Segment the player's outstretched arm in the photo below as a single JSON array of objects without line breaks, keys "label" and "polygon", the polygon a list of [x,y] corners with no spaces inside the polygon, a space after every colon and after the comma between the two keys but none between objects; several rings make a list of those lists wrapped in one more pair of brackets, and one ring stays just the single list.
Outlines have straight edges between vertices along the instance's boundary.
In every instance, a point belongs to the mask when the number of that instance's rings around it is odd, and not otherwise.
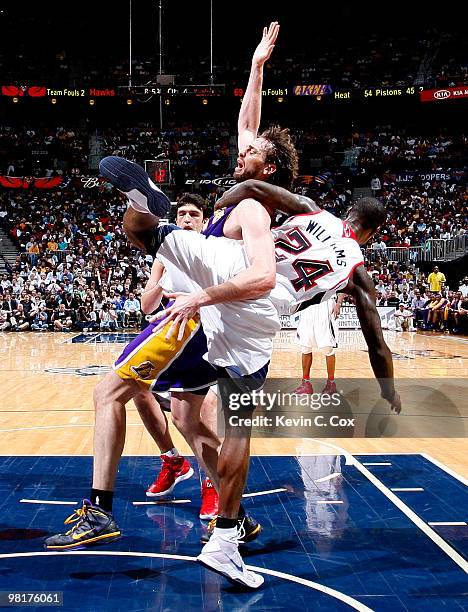
[{"label": "player's outstretched arm", "polygon": [[346,289],[353,297],[362,331],[368,347],[371,366],[380,385],[382,397],[390,403],[392,410],[398,413],[402,410],[400,398],[394,387],[394,375],[392,355],[383,337],[379,315],[375,303],[375,289],[372,281],[363,266],[359,266],[355,271]]},{"label": "player's outstretched arm", "polygon": [[161,301],[163,290],[159,283],[164,271],[163,265],[157,260],[155,260],[152,266],[150,278],[149,278],[141,297],[141,308],[144,313],[147,314],[153,313],[159,305]]},{"label": "player's outstretched arm", "polygon": [[237,205],[241,201],[249,198],[258,201],[271,212],[278,210],[291,215],[312,212],[317,212],[321,210],[310,198],[301,195],[295,194],[283,188],[264,181],[249,179],[236,185],[224,193],[220,199],[215,203],[215,210],[229,206]]},{"label": "player's outstretched arm", "polygon": [[269,27],[263,29],[263,36],[254,53],[252,59],[252,64],[248,84],[243,99],[238,120],[238,147],[240,152],[245,150],[256,138],[260,122],[261,114],[262,89],[263,79],[263,67],[265,63],[271,55],[279,32],[279,24],[276,22],[272,22]]}]

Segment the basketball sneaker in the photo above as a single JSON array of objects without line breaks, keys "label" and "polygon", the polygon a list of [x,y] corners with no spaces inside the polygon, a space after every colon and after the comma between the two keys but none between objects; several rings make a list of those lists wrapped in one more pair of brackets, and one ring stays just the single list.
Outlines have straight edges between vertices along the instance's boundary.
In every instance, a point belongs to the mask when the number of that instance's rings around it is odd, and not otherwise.
[{"label": "basketball sneaker", "polygon": [[114,519],[111,513],[105,511],[97,506],[93,506],[90,500],[84,499],[82,503],[82,508],[78,509],[63,522],[67,524],[75,523],[71,529],[64,533],[57,534],[46,539],[43,546],[47,549],[60,550],[68,550],[83,547],[89,545],[102,544],[114,541],[121,537],[121,532]]},{"label": "basketball sneaker", "polygon": [[236,538],[221,537],[217,535],[213,535],[209,542],[205,545],[197,559],[204,566],[224,576],[234,583],[253,589],[259,588],[263,584],[264,580],[262,576],[248,570],[241,557],[238,548],[238,542]]},{"label": "basketball sneaker", "polygon": [[174,457],[168,457],[161,454],[162,463],[161,470],[156,479],[146,492],[146,497],[161,497],[170,494],[178,483],[191,478],[194,473],[193,469],[190,464],[185,458],[180,456]]},{"label": "basketball sneaker", "polygon": [[299,395],[312,395],[313,393],[313,387],[310,381],[306,380],[303,380],[301,384],[293,391],[294,394]]},{"label": "basketball sneaker", "polygon": [[170,200],[155,184],[150,177],[142,167],[135,163],[118,156],[107,156],[100,161],[99,168],[101,174],[104,178],[127,196],[136,210],[145,213],[149,212],[158,217],[165,217],[170,209]]},{"label": "basketball sneaker", "polygon": [[[253,541],[259,536],[262,530],[260,523],[250,516],[246,515],[237,519],[237,537],[238,543],[243,544]],[[210,521],[206,533],[202,534],[201,541],[204,543],[208,542],[211,538],[216,526],[216,518]]]},{"label": "basketball sneaker", "polygon": [[218,495],[211,480],[207,477],[202,481],[201,498],[202,499],[199,517],[204,520],[214,519],[218,513],[218,504],[219,500]]},{"label": "basketball sneaker", "polygon": [[322,394],[326,394],[331,395],[337,392],[337,389],[335,381],[327,380],[327,382],[325,386],[322,391]]}]

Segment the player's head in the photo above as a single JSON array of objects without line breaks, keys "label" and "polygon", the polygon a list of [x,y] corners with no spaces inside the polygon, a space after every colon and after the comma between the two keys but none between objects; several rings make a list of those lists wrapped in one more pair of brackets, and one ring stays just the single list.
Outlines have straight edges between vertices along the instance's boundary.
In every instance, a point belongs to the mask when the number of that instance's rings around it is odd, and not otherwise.
[{"label": "player's head", "polygon": [[272,126],[263,132],[243,151],[239,152],[237,163],[233,176],[239,182],[251,179],[263,180],[290,190],[298,172],[298,155],[288,129],[283,129],[278,126]]},{"label": "player's head", "polygon": [[377,231],[379,227],[383,224],[386,219],[386,211],[384,205],[376,199],[371,197],[365,197],[358,200],[348,211],[347,220],[352,226],[359,244],[365,244]]},{"label": "player's head", "polygon": [[177,203],[176,223],[179,227],[185,230],[189,230],[201,232],[205,215],[205,206],[203,198],[199,194],[184,193]]}]

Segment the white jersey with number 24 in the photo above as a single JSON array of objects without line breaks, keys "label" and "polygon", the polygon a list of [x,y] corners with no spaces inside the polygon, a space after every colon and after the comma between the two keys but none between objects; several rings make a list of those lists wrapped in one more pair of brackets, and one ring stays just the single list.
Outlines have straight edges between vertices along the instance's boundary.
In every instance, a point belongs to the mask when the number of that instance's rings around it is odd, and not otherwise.
[{"label": "white jersey with number 24", "polygon": [[277,284],[270,296],[281,314],[289,314],[295,311],[301,302],[312,300],[312,303],[318,303],[328,300],[346,285],[355,268],[363,263],[363,255],[350,225],[326,211],[319,211],[293,216],[272,232],[274,237],[277,267]]}]

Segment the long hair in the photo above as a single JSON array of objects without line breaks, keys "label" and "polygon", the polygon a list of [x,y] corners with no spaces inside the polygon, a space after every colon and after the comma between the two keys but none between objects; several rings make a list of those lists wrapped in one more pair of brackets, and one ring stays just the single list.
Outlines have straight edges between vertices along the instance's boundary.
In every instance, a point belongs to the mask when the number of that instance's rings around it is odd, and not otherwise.
[{"label": "long hair", "polygon": [[288,129],[277,126],[272,126],[260,133],[260,137],[266,139],[271,145],[268,149],[265,162],[276,165],[276,170],[268,179],[269,182],[287,189],[291,189],[294,181],[298,174],[298,155],[294,143],[293,143]]}]

